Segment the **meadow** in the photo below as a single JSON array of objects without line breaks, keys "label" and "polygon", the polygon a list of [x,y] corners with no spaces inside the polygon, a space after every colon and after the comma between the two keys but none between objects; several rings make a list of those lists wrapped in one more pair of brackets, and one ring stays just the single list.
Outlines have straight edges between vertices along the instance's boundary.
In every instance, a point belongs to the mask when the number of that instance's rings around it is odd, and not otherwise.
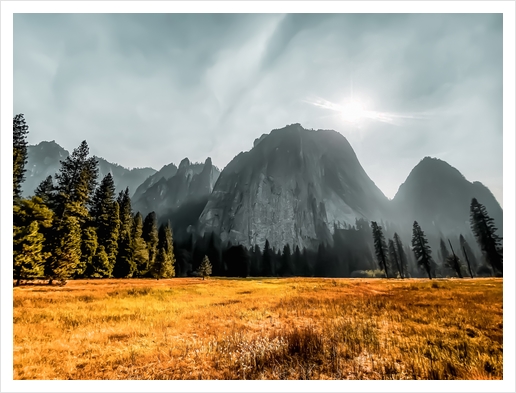
[{"label": "meadow", "polygon": [[269,278],[223,279],[175,278],[163,280],[129,279],[74,280],[64,286],[30,285],[14,288],[14,370],[13,379],[383,379],[503,379],[503,279],[369,279]]}]

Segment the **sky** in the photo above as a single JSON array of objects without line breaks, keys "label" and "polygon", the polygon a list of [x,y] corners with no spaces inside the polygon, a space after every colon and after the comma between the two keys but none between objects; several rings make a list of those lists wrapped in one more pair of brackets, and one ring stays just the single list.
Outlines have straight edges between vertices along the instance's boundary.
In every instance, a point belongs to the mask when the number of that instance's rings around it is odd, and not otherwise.
[{"label": "sky", "polygon": [[92,154],[127,167],[161,167],[172,162],[178,164],[185,156],[195,162],[211,157],[214,164],[222,169],[237,154],[251,149],[256,138],[288,124],[299,123],[305,128],[337,130],[348,139],[366,172],[387,197],[392,198],[415,165],[426,156],[441,158],[456,168],[470,181],[482,181],[503,206],[502,53],[502,14],[14,14],[14,113],[24,113],[29,127],[29,143],[54,140],[70,152],[86,138]]}]

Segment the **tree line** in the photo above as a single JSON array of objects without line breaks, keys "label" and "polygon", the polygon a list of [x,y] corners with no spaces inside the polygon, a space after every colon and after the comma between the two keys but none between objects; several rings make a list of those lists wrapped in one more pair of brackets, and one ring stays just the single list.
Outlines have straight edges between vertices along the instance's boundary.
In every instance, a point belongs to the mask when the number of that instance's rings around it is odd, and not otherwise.
[{"label": "tree line", "polygon": [[[469,245],[461,233],[459,240],[465,262],[455,253],[451,242],[448,238],[451,254],[449,251],[444,240],[440,238],[440,256],[442,263],[440,270],[434,259],[426,236],[417,221],[414,220],[412,234],[412,249],[418,267],[426,273],[430,280],[438,275],[445,276],[444,270],[447,268],[455,273],[457,277],[462,278],[468,274],[472,279],[475,272],[486,273],[486,267],[479,264]],[[470,207],[470,223],[472,231],[483,254],[485,260],[491,267],[491,275],[503,276],[503,256],[502,239],[496,234],[497,230],[493,219],[489,216],[485,206],[480,203],[473,197]],[[374,220],[371,224],[376,258],[379,266],[387,278],[392,277],[406,278],[407,268],[407,256],[397,233],[394,234],[394,239],[389,239],[388,247],[381,227]]]},{"label": "tree line", "polygon": [[158,228],[156,216],[153,212],[143,218],[139,212],[133,215],[128,188],[116,195],[113,177],[109,172],[98,185],[98,163],[93,157],[89,157],[89,149],[85,140],[62,163],[54,181],[50,175],[37,187],[33,196],[26,198],[21,197],[21,185],[25,177],[25,165],[27,161],[27,141],[28,127],[22,113],[13,117],[13,273],[18,285],[22,279],[30,277],[47,277],[51,281],[87,277],[146,277],[165,278],[174,276],[174,256],[171,224],[163,224]]}]

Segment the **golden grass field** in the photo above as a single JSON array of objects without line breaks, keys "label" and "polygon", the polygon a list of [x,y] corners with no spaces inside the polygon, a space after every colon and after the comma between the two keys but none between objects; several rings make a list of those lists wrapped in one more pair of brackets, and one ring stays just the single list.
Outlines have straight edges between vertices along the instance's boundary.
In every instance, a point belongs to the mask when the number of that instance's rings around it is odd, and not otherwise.
[{"label": "golden grass field", "polygon": [[502,279],[405,279],[328,279],[306,278],[277,279],[265,278],[241,279],[222,279],[177,278],[165,280],[72,280],[65,286],[24,286],[14,288],[14,379],[503,379],[503,330]]}]

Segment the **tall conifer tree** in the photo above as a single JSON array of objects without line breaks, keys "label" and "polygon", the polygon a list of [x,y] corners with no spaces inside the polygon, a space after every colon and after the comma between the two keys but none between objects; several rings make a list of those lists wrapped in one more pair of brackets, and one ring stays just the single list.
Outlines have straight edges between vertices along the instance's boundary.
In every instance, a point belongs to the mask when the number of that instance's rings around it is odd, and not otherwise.
[{"label": "tall conifer tree", "polygon": [[82,253],[81,246],[83,236],[82,231],[91,223],[88,208],[97,181],[98,169],[98,163],[94,157],[88,158],[89,151],[88,144],[84,141],[66,159],[61,161],[61,167],[56,176],[57,181],[55,199],[53,206],[56,220],[48,240],[48,247],[52,253],[48,265],[47,274],[52,278],[60,278],[65,279],[81,273],[84,267],[81,263],[81,257]]},{"label": "tall conifer tree", "polygon": [[431,256],[431,250],[429,246],[425,235],[418,223],[414,220],[413,229],[412,246],[417,263],[419,267],[424,269],[431,280],[432,278],[431,272],[434,263]]},{"label": "tall conifer tree", "polygon": [[142,236],[143,230],[143,222],[142,215],[138,212],[134,217],[133,221],[132,234],[133,254],[134,260],[136,264],[137,270],[137,275],[141,277],[145,276],[149,270],[149,252],[145,241]]},{"label": "tall conifer tree", "polygon": [[173,250],[173,245],[172,232],[169,225],[161,225],[159,229],[158,236],[157,256],[153,268],[153,275],[157,278],[169,278],[175,275],[174,267],[175,261]]},{"label": "tall conifer tree", "polygon": [[[96,190],[93,198],[91,210],[92,221],[97,231],[98,245],[102,247],[108,259],[110,268],[101,268],[103,273],[110,277],[115,264],[117,255],[120,226],[119,207],[115,193],[115,185],[111,173],[107,173],[102,180],[99,186]],[[104,261],[103,255],[96,259]]]},{"label": "tall conifer tree", "polygon": [[470,208],[470,221],[472,230],[482,251],[484,254],[487,261],[493,269],[493,271],[503,274],[503,264],[502,239],[496,233],[498,229],[495,226],[494,220],[489,216],[485,206],[478,202],[476,198],[473,197]]},{"label": "tall conifer tree", "polygon": [[113,271],[113,275],[118,278],[132,277],[137,269],[134,259],[133,250],[132,227],[133,219],[131,203],[128,187],[125,191],[121,191],[117,200],[119,207],[120,227],[119,232],[117,256]]},{"label": "tall conifer tree", "polygon": [[155,212],[150,212],[145,218],[143,223],[142,236],[147,245],[147,247],[149,254],[149,266],[153,266],[157,252],[158,238],[158,232],[157,221]]},{"label": "tall conifer tree", "polygon": [[373,238],[375,253],[379,264],[381,269],[385,272],[387,278],[389,278],[388,253],[388,248],[382,231],[382,227],[378,226],[377,222],[373,221],[372,220],[371,225],[373,234]]},{"label": "tall conifer tree", "polygon": [[27,145],[28,125],[27,125],[23,114],[18,114],[13,119],[13,199],[15,200],[21,198],[21,185],[25,178],[25,166],[27,162]]},{"label": "tall conifer tree", "polygon": [[44,237],[42,229],[51,227],[52,223],[53,215],[52,211],[46,207],[41,198],[35,196],[29,199],[18,199],[13,208],[13,273],[18,285],[21,279],[31,276],[42,276],[44,273],[44,265],[47,255],[44,249]]},{"label": "tall conifer tree", "polygon": [[93,264],[93,259],[96,253],[98,248],[98,244],[97,233],[93,224],[85,227],[82,231],[81,248],[81,257],[79,265],[78,265],[74,276],[79,277],[89,277],[92,272]]}]

